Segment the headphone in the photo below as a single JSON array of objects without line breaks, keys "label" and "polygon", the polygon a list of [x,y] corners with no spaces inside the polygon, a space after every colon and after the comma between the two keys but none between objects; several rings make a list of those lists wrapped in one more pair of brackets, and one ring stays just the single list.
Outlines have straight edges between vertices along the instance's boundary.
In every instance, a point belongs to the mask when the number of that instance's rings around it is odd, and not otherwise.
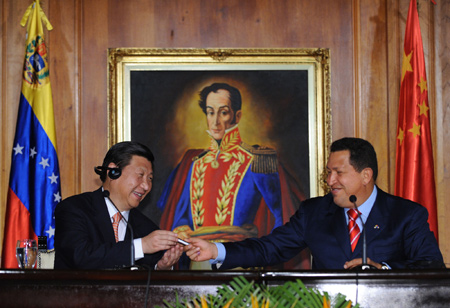
[{"label": "headphone", "polygon": [[100,166],[96,166],[98,167],[94,167],[94,169],[95,173],[101,176],[104,176],[107,171],[109,170],[108,175],[109,178],[113,180],[118,179],[121,175],[121,169],[119,168],[112,168]]}]

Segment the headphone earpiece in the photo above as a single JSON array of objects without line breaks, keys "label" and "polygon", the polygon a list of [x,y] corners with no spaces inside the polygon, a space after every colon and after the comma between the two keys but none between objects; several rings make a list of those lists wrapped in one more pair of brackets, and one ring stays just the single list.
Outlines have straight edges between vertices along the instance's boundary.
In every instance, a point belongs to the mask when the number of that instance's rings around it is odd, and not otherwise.
[{"label": "headphone earpiece", "polygon": [[100,166],[98,166],[94,168],[95,173],[101,176],[102,179],[102,176],[106,176],[105,174],[108,170],[109,172],[107,173],[109,178],[113,180],[118,179],[121,175],[121,169],[119,168],[112,168]]},{"label": "headphone earpiece", "polygon": [[109,172],[108,173],[109,178],[113,180],[118,179],[121,175],[121,169],[119,168],[108,168]]}]

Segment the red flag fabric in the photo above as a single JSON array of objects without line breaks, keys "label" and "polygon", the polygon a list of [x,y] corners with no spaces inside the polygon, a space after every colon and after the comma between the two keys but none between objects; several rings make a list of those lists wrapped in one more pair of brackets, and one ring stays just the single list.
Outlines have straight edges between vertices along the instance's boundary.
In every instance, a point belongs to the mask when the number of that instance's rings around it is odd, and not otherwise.
[{"label": "red flag fabric", "polygon": [[430,116],[428,100],[428,89],[422,41],[416,0],[411,0],[406,25],[399,105],[396,150],[395,194],[404,198],[409,199],[421,204],[427,208],[429,213],[428,222],[437,240],[438,238],[437,209],[433,159],[430,126]]}]

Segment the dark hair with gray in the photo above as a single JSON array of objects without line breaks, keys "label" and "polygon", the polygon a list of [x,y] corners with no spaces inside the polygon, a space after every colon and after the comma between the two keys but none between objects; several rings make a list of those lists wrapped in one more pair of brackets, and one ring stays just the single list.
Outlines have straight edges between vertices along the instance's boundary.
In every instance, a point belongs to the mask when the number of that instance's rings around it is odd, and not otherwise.
[{"label": "dark hair with gray", "polygon": [[236,88],[225,83],[214,83],[202,89],[199,94],[200,95],[199,104],[200,107],[206,115],[206,99],[208,95],[212,92],[217,93],[218,90],[225,90],[229,92],[229,98],[231,103],[231,107],[235,115],[241,108],[242,102],[240,91]]},{"label": "dark hair with gray", "polygon": [[371,168],[373,171],[373,178],[375,182],[378,174],[378,169],[377,158],[376,153],[372,145],[367,141],[363,139],[346,137],[335,141],[332,144],[330,150],[332,153],[335,152],[348,150],[350,153],[350,164],[354,167],[356,171],[360,172],[366,168]]},{"label": "dark hair with gray", "polygon": [[[149,148],[142,144],[137,142],[129,141],[124,141],[126,142],[121,142],[114,145],[107,152],[103,161],[102,167],[107,168],[110,163],[113,163],[122,169],[128,165],[129,165],[131,160],[133,156],[140,156],[145,158],[153,164],[154,158],[153,154]],[[100,176],[101,181],[105,183],[107,172],[103,172]]]}]

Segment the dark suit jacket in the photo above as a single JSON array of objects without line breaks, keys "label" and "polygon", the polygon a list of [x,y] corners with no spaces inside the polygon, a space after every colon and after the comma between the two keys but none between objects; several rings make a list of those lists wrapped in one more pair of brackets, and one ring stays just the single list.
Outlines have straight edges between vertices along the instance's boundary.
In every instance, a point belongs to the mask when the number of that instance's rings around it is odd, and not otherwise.
[{"label": "dark suit jacket", "polygon": [[[226,250],[226,257],[220,269],[228,269],[238,267],[255,267],[272,265],[287,261],[308,246],[313,256],[313,269],[342,269],[345,262],[362,256],[363,241],[361,237],[353,253],[351,249],[344,209],[334,204],[332,194],[328,195],[304,201],[297,212],[293,215],[288,223],[274,230],[270,235],[257,239],[248,239],[240,242],[224,243]],[[367,257],[378,263],[385,262],[393,269],[397,268],[416,267],[422,261],[434,261],[442,265],[443,259],[436,240],[427,223],[428,213],[424,207],[416,203],[386,193],[378,188],[377,198],[365,224],[367,249]]]},{"label": "dark suit jacket", "polygon": [[[101,188],[93,192],[89,192],[67,198],[57,205],[55,212],[55,269],[94,269],[117,268],[131,265],[131,238],[128,228],[124,240],[116,243],[111,221]],[[141,238],[158,229],[157,225],[135,208],[130,211],[128,222],[133,227],[134,238]],[[136,264],[141,265],[145,264],[153,267],[162,256],[163,252],[152,254],[145,254],[143,259],[138,260]]]}]

